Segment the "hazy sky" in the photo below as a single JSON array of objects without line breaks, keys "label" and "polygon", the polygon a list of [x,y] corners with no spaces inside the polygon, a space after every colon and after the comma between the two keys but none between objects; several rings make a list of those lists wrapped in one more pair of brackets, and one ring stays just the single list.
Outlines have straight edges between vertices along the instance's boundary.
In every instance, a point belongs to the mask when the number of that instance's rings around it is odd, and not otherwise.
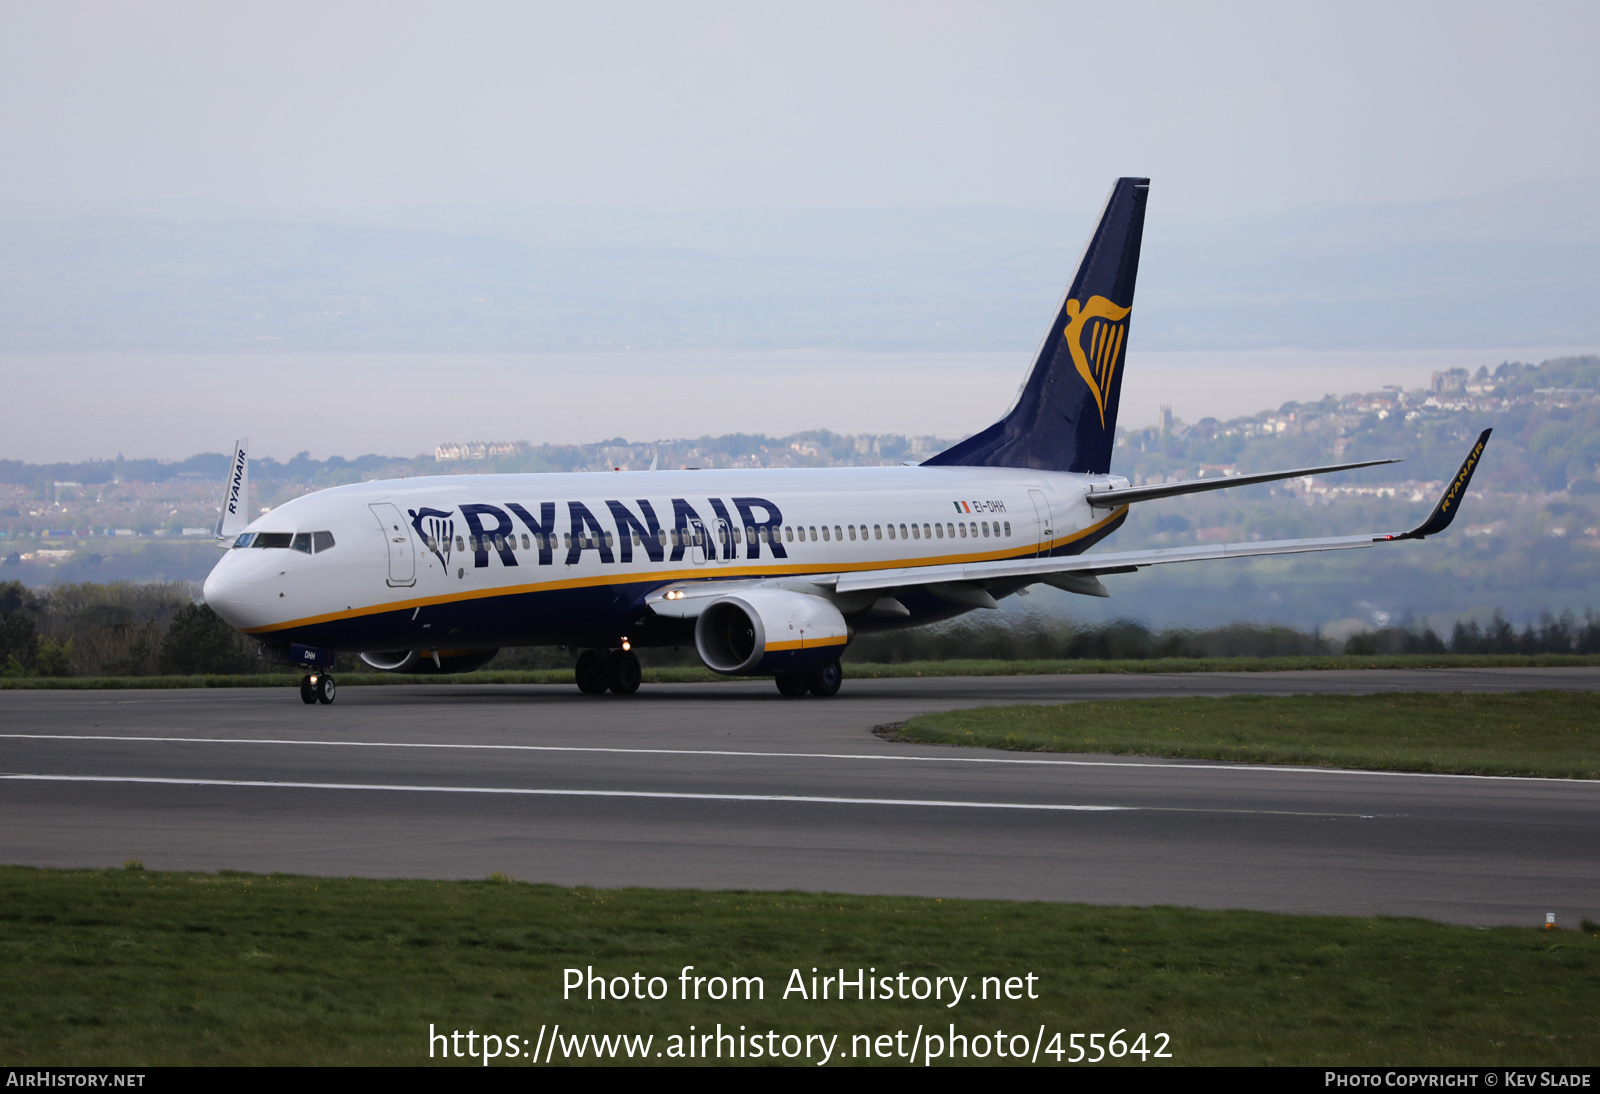
[{"label": "hazy sky", "polygon": [[[0,435],[0,457],[39,462],[130,456],[181,459],[199,452],[226,450],[237,435],[249,434],[256,454],[285,460],[304,448],[319,458],[374,453],[411,457],[445,441],[505,439],[549,443],[585,443],[619,436],[640,441],[759,431],[777,436],[808,429],[960,438],[986,426],[1007,411],[1032,359],[1025,353],[870,353],[795,349],[791,351],[429,355],[21,354],[0,358],[5,395],[30,412],[12,417]],[[1376,391],[1386,384],[1425,387],[1434,369],[1542,359],[1558,352],[1551,347],[1532,350],[1129,352],[1119,423],[1132,429],[1155,424],[1162,403],[1190,423],[1208,415],[1224,419],[1350,391]],[[1231,386],[1215,382],[1220,370],[1233,377]]]},{"label": "hazy sky", "polygon": [[[988,208],[1068,210],[1086,226],[1116,175],[1153,177],[1152,223],[1243,217],[1273,235],[1271,212],[1330,204],[1443,201],[1533,182],[1480,217],[1461,204],[1438,232],[1414,208],[1389,210],[1394,241],[1410,228],[1448,240],[1495,236],[1486,220],[1521,238],[1594,238],[1594,200],[1580,218],[1554,181],[1600,177],[1600,101],[1593,80],[1600,3],[1002,3],[433,3],[21,2],[0,6],[0,215],[140,209],[248,211],[355,222],[429,218],[422,208],[475,207],[478,222],[508,203],[597,210],[585,223],[624,221],[617,210]],[[1028,354],[962,354],[944,361],[806,351],[810,381],[799,391],[781,353],[744,368],[727,355],[653,360],[327,358],[313,399],[296,382],[307,360],[45,355],[0,357],[0,395],[42,410],[0,437],[0,457],[185,456],[251,432],[262,453],[410,453],[448,439],[596,440],[807,428],[965,435],[1004,410],[1028,363]],[[1183,418],[1244,413],[1327,392],[1425,381],[1429,368],[1498,362],[1494,349],[1450,354],[1151,354],[1133,345],[1124,398],[1132,426],[1169,400]],[[1146,242],[1153,286],[1162,278],[1165,234]],[[598,413],[595,385],[638,397]],[[486,387],[453,382],[487,370],[500,378]],[[1588,267],[1562,276],[1581,289],[1595,280]],[[1316,296],[1316,279],[1284,288]]]},{"label": "hazy sky", "polygon": [[1115,175],[1150,174],[1168,214],[1218,216],[1315,203],[1462,196],[1516,181],[1600,175],[1600,98],[1592,82],[1600,3],[1568,3],[1046,3],[395,3],[343,2],[231,4],[144,1],[3,4],[0,25],[0,204],[199,201],[308,210],[505,201],[667,209],[790,206],[1095,206]]}]

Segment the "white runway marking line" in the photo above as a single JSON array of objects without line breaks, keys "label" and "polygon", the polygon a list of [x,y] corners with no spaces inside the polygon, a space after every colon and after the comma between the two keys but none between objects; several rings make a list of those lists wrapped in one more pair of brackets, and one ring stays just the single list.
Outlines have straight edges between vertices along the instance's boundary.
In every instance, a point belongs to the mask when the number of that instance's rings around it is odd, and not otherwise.
[{"label": "white runway marking line", "polygon": [[885,799],[790,795],[730,794],[643,791],[410,785],[402,784],[362,784],[119,776],[51,775],[0,773],[0,780],[170,785],[176,786],[410,792],[537,796],[663,799],[688,800],[898,806],[909,807],[1000,809],[1042,811],[1087,812],[1139,811],[1139,806],[980,802],[941,800]]},{"label": "white runway marking line", "polygon": [[0,773],[0,781],[141,784],[199,787],[376,791],[531,796],[625,798],[715,801],[892,806],[938,808],[989,809],[1058,812],[1166,812],[1362,819],[1376,819],[1374,814],[1271,810],[1195,808],[938,800],[856,798],[797,795],[725,794],[677,792],[409,785],[405,784],[365,784],[122,776],[102,776],[23,773]]},{"label": "white runway marking line", "polygon": [[852,754],[561,746],[277,739],[157,737],[71,734],[0,734],[0,740],[112,741],[126,743],[186,743],[368,748],[435,749],[682,756],[713,756],[743,758],[778,758],[1025,765],[1075,767],[1100,767],[1279,773],[1486,781],[1530,781],[1568,785],[1600,785],[1600,780],[1531,776],[1482,775],[1254,764],[1220,761],[1200,763],[1131,761],[1107,761],[951,755],[943,756],[900,754]]}]

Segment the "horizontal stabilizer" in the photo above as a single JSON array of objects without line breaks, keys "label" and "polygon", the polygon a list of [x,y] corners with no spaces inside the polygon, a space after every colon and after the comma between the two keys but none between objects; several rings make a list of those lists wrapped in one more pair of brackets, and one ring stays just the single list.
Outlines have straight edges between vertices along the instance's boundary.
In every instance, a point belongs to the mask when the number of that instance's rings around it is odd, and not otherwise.
[{"label": "horizontal stabilizer", "polygon": [[1194,493],[1387,464],[1404,462],[1398,459],[1382,459],[1351,463],[1227,477],[1186,480],[1145,486],[1091,490],[1087,500],[1092,507],[1113,508],[1121,505]]}]

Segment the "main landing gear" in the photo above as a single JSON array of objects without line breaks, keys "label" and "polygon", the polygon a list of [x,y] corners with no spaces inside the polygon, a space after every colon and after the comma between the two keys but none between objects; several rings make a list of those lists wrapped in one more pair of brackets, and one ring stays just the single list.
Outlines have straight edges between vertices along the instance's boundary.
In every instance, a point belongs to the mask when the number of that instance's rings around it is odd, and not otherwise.
[{"label": "main landing gear", "polygon": [[334,701],[336,694],[336,686],[332,676],[326,673],[305,676],[300,683],[300,695],[303,702],[308,705],[319,703],[327,705]]},{"label": "main landing gear", "polygon": [[584,694],[597,695],[608,691],[618,695],[630,695],[638,691],[642,678],[642,671],[637,656],[628,650],[603,651],[596,649],[587,649],[578,657],[575,670],[577,686]]},{"label": "main landing gear", "polygon": [[830,697],[837,694],[842,685],[843,676],[841,665],[836,661],[815,673],[803,676],[797,675],[777,675],[776,680],[777,688],[782,695],[788,697],[802,697],[809,694],[819,697]]}]

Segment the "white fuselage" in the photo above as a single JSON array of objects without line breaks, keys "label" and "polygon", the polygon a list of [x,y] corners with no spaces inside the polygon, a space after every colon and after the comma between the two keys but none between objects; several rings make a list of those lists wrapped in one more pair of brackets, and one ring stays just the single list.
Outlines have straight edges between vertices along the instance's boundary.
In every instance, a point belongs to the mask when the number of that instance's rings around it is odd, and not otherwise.
[{"label": "white fuselage", "polygon": [[[1089,487],[1126,483],[1121,478],[981,467],[895,467],[846,469],[726,470],[425,477],[356,484],[308,494],[256,519],[217,565],[205,583],[205,600],[229,623],[269,644],[301,643],[333,650],[473,649],[509,645],[613,645],[624,635],[640,646],[682,642],[682,629],[654,616],[642,598],[669,582],[770,579],[1078,553],[1117,527],[1126,511],[1093,510],[1084,500]],[[965,610],[947,602],[912,598],[909,617],[860,619],[864,629],[914,625]]]}]

